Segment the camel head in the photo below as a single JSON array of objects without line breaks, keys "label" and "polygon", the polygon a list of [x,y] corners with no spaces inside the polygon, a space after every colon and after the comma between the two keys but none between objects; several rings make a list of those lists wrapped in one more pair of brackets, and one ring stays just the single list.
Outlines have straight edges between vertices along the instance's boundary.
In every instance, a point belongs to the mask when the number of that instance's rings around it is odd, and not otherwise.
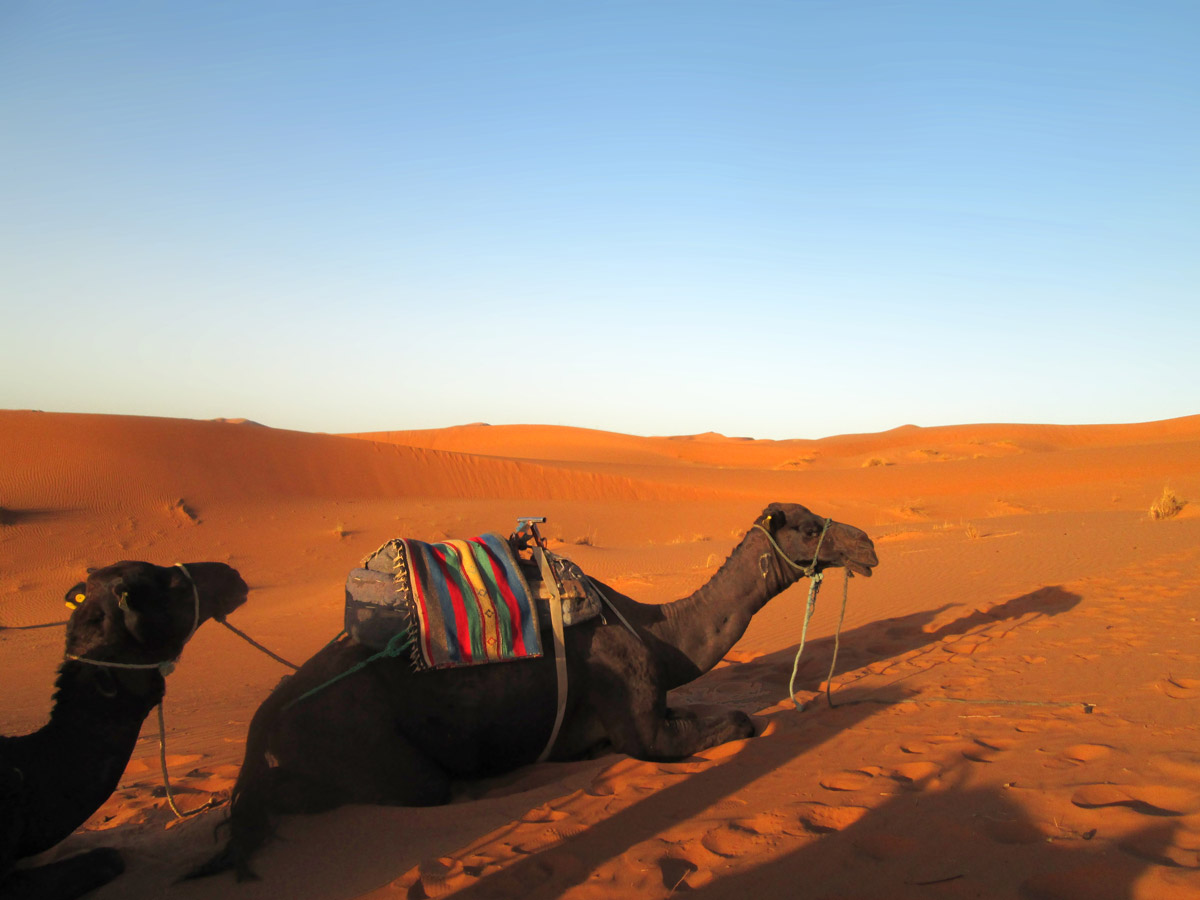
[{"label": "camel head", "polygon": [[771,503],[754,523],[767,531],[779,546],[794,563],[804,566],[814,562],[818,572],[831,567],[845,567],[849,572],[869,577],[878,561],[872,541],[863,531],[852,526],[833,521],[825,532],[825,520],[799,504]]},{"label": "camel head", "polygon": [[124,561],[90,572],[86,581],[78,584],[66,593],[67,604],[73,611],[67,625],[67,655],[93,660],[134,664],[156,664],[176,659],[197,626],[210,618],[222,619],[246,600],[248,588],[236,570],[224,564],[205,562],[163,567],[144,562]]}]

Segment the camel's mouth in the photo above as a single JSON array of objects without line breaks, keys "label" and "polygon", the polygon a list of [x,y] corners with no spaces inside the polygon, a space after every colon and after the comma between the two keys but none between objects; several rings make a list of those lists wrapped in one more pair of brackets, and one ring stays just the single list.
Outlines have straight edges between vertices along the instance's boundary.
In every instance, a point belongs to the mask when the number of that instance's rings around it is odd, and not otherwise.
[{"label": "camel's mouth", "polygon": [[234,573],[236,580],[230,592],[223,597],[220,604],[222,618],[240,607],[247,601],[249,589],[245,582],[238,576]]},{"label": "camel's mouth", "polygon": [[853,560],[847,560],[844,567],[853,574],[865,577],[872,577],[872,566],[878,564],[876,563],[869,565],[865,563]]}]

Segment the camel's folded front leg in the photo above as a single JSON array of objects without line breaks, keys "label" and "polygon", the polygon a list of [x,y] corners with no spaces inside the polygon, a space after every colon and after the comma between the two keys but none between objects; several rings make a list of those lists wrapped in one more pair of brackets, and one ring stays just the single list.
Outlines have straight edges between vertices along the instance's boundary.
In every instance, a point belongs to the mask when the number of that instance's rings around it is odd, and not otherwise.
[{"label": "camel's folded front leg", "polygon": [[604,640],[593,641],[589,693],[614,749],[640,759],[666,761],[680,759],[721,743],[753,736],[755,727],[748,716],[736,710],[704,717],[687,708],[669,708],[656,661],[645,646],[637,642],[626,632],[613,632]]}]

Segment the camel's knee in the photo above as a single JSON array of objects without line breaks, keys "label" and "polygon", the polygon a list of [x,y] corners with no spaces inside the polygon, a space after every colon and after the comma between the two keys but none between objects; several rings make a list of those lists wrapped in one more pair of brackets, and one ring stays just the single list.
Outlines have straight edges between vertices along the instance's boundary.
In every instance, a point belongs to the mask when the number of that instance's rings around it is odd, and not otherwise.
[{"label": "camel's knee", "polygon": [[739,710],[732,710],[727,713],[729,727],[734,735],[726,740],[746,739],[755,736],[757,729],[750,716]]}]

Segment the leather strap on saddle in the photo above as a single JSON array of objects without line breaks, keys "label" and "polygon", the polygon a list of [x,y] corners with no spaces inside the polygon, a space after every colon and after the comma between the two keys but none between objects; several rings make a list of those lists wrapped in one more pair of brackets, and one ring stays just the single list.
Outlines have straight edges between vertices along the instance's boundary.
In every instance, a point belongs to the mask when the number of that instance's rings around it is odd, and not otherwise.
[{"label": "leather strap on saddle", "polygon": [[568,685],[563,622],[562,601],[557,580],[544,550],[535,542],[533,552],[540,569],[544,585],[551,594],[549,605],[552,623],[555,662],[556,666],[558,703],[554,725],[548,741],[536,762],[543,762],[547,760],[560,732],[565,713]]}]

